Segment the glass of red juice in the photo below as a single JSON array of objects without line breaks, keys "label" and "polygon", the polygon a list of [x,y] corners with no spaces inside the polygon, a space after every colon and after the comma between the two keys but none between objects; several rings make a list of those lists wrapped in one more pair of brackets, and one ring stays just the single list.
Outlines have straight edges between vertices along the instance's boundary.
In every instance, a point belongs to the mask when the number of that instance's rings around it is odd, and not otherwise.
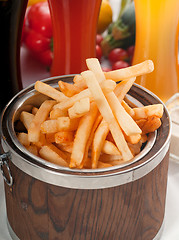
[{"label": "glass of red juice", "polygon": [[85,58],[96,57],[96,37],[98,17],[100,9],[101,4],[101,0],[48,0],[52,19],[53,29],[53,42],[54,56],[52,65],[51,70],[51,75],[54,76],[66,74],[77,74],[87,69],[85,61],[87,59]]}]

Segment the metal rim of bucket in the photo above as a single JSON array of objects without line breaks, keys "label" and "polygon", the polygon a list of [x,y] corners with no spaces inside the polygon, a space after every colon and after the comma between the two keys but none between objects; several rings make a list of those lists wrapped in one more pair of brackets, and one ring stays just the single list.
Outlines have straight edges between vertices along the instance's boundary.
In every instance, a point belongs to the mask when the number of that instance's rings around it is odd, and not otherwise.
[{"label": "metal rim of bucket", "polygon": [[[23,90],[12,99],[6,107],[2,115],[1,128],[3,139],[2,143],[4,151],[10,152],[12,162],[19,168],[26,173],[40,180],[56,185],[73,188],[93,189],[94,188],[104,188],[124,184],[135,180],[145,175],[155,168],[162,160],[168,150],[171,133],[170,122],[171,121],[167,110],[164,105],[164,109],[169,126],[167,136],[165,136],[165,140],[161,148],[156,152],[152,156],[148,157],[155,142],[157,133],[151,136],[151,142],[149,142],[149,147],[147,151],[136,157],[136,160],[126,164],[103,169],[91,170],[83,170],[64,168],[50,163],[37,157],[37,158],[26,150],[18,141],[13,127],[16,110],[21,108],[25,102],[35,95],[34,84],[30,86]],[[157,103],[162,103],[160,99],[152,93],[144,88],[136,84],[131,88],[134,88],[133,93],[136,93],[136,89],[145,94],[143,95],[149,96]],[[71,81],[74,75],[68,75],[42,80],[45,82],[52,85],[56,83],[59,80],[64,80]],[[4,131],[3,126],[7,127],[6,131]],[[145,157],[145,161],[140,160]],[[141,100],[143,97],[141,93]],[[136,162],[140,164],[135,165]],[[3,122],[6,121],[6,124]]]}]

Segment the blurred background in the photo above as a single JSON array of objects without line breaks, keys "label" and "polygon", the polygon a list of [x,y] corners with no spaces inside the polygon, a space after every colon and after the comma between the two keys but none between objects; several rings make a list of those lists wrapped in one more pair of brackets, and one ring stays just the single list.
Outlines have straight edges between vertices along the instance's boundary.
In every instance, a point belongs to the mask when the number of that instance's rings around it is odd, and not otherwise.
[{"label": "blurred background", "polygon": [[[123,1],[123,5],[121,4],[121,0],[102,0],[97,28],[96,45],[96,55],[103,67],[104,72],[109,70],[122,68],[131,65],[134,50],[135,34],[135,17],[133,1],[129,1]],[[26,87],[37,80],[43,79],[50,76],[50,72],[53,56],[53,43],[52,26],[49,8],[48,4],[46,0],[29,0],[24,22],[21,46],[21,70],[23,87]],[[126,6],[128,7],[124,12]]]}]

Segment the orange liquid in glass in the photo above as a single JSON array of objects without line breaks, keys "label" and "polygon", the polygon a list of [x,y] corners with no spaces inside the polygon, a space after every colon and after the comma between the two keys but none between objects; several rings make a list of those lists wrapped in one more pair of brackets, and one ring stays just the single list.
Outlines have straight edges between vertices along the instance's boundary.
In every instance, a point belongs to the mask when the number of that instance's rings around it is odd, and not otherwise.
[{"label": "orange liquid in glass", "polygon": [[154,71],[151,73],[137,78],[136,82],[142,85],[153,92],[158,96],[165,102],[173,95],[178,91],[179,68],[178,67],[178,30],[177,28],[179,17],[178,11],[179,7],[179,0],[134,0],[135,4],[136,18],[136,38],[135,51],[134,55],[133,64],[141,62],[147,59],[151,59],[154,63]]},{"label": "orange liquid in glass", "polygon": [[49,0],[49,5],[51,13],[53,26],[53,35],[54,57],[51,70],[51,75],[54,76],[73,73],[74,74],[79,73],[87,69],[85,62],[86,58],[95,57],[96,55],[96,51],[95,47],[96,43],[96,34],[98,17],[101,3],[101,0]]}]

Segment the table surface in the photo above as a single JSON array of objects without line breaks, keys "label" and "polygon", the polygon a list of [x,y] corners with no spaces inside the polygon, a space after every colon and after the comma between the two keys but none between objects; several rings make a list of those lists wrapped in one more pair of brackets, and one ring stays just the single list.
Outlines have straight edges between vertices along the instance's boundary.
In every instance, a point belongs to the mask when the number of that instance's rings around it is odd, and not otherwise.
[{"label": "table surface", "polygon": [[[170,159],[169,165],[168,182],[167,190],[166,205],[165,217],[164,224],[164,228],[161,240],[179,240],[179,162],[175,162]],[[49,72],[46,71],[45,67],[36,62],[26,49],[22,48],[21,55],[21,68],[23,84],[23,87],[27,87],[28,85],[33,83],[37,80],[41,80],[50,76]],[[1,173],[0,175],[0,240],[11,240],[7,227],[6,222],[6,211],[3,180]],[[110,0],[113,10],[113,19],[116,19],[118,13],[120,0]]]}]

